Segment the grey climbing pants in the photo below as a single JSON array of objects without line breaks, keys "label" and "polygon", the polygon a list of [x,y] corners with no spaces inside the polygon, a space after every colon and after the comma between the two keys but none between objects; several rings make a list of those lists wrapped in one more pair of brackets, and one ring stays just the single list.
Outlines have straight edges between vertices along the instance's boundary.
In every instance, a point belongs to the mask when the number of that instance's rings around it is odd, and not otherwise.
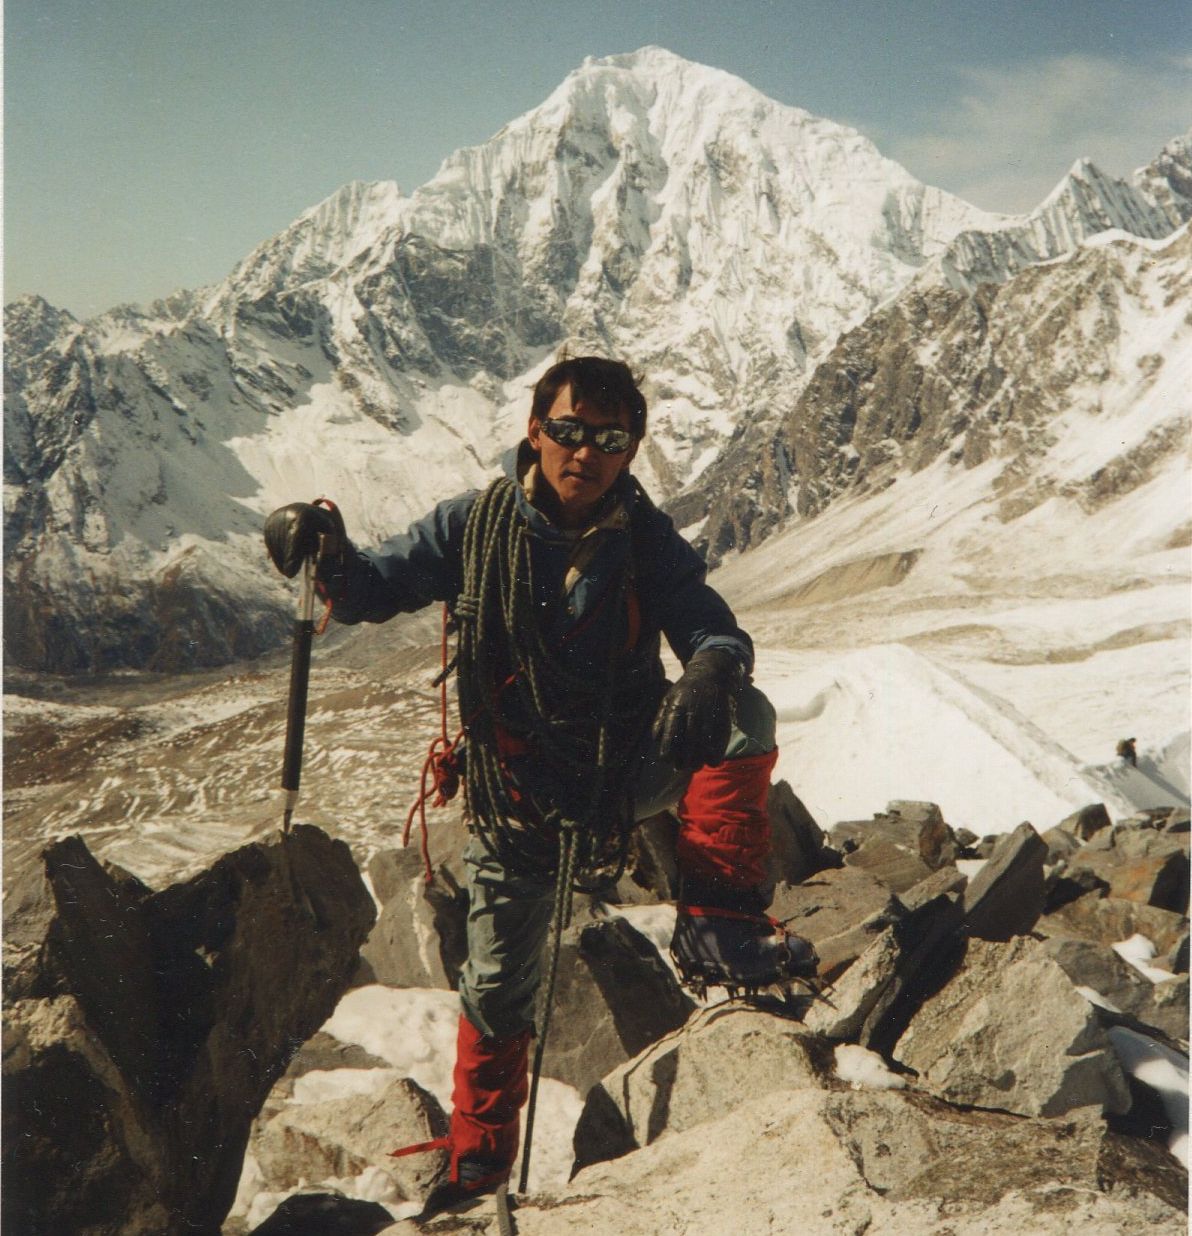
[{"label": "grey climbing pants", "polygon": [[[465,1016],[482,1034],[503,1037],[514,1035],[533,1025],[535,999],[542,978],[543,958],[554,909],[554,880],[512,874],[473,837],[463,853],[469,893],[467,932],[468,955],[458,987]],[[768,697],[749,684],[737,696],[736,719],[725,754],[726,760],[774,751],[776,716]],[[658,759],[656,750],[646,751],[635,782],[635,813],[639,821],[675,805],[682,797],[692,773],[676,771]]]}]

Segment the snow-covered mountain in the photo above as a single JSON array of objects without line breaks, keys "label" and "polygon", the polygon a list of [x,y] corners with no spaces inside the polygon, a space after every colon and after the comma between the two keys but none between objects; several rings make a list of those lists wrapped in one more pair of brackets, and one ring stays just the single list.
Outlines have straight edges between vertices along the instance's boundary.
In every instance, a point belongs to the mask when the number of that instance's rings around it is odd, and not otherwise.
[{"label": "snow-covered mountain", "polygon": [[[1027,267],[1003,284],[985,284],[971,294],[919,281],[840,339],[824,359],[788,412],[767,430],[737,437],[703,475],[671,504],[678,523],[689,525],[712,558],[753,545],[794,516],[814,517],[841,494],[871,492],[920,472],[939,458],[965,469],[997,460],[991,484],[1006,520],[1015,519],[1059,493],[1078,498],[1090,511],[1149,481],[1169,460],[1186,457],[1192,409],[1192,235],[1186,225],[1167,241],[1147,241],[1120,231],[1106,231],[1059,260]],[[1163,537],[1173,537],[1189,524],[1186,503],[1165,505]]]},{"label": "snow-covered mountain", "polygon": [[[5,404],[6,656],[20,666],[65,671],[127,665],[173,668],[251,655],[276,643],[287,627],[288,592],[266,569],[258,535],[264,512],[296,497],[334,496],[361,543],[392,532],[443,496],[484,479],[523,427],[529,386],[560,345],[621,355],[645,373],[652,428],[637,470],[688,524],[696,493],[706,514],[736,485],[757,511],[719,521],[714,549],[738,548],[783,520],[792,477],[745,486],[742,459],[765,472],[797,406],[848,419],[830,390],[834,351],[871,320],[897,322],[917,295],[957,337],[997,294],[979,287],[1060,257],[1110,228],[1152,240],[1168,235],[1191,213],[1188,141],[1181,138],[1127,184],[1080,163],[1039,209],[1023,219],[992,216],[913,178],[855,131],[772,101],[728,74],[652,49],[582,64],[545,102],[479,146],[450,156],[433,180],[407,197],[394,184],[348,185],[250,254],[222,283],[143,308],[121,307],[83,324],[32,297],[8,307]],[[887,438],[913,454],[914,421],[914,411],[893,415]],[[958,383],[986,373],[970,356]],[[936,443],[952,424],[943,414],[928,436]],[[927,329],[915,347],[938,347]],[[1100,380],[1116,381],[1110,357]],[[1135,298],[1138,313],[1162,308]]]}]

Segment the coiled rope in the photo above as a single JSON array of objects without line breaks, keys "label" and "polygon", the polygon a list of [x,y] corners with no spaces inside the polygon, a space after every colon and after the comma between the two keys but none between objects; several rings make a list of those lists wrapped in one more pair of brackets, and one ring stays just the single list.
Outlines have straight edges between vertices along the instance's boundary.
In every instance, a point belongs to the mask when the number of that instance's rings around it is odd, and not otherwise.
[{"label": "coiled rope", "polygon": [[[594,611],[556,647],[547,642],[535,595],[530,531],[518,508],[517,483],[501,478],[479,497],[468,518],[463,541],[463,589],[454,609],[459,625],[459,701],[467,732],[465,787],[470,828],[509,872],[554,878],[554,909],[546,980],[540,995],[519,1191],[527,1189],[537,1097],[555,991],[562,937],[570,921],[575,890],[590,891],[593,879],[617,880],[624,871],[633,816],[629,768],[658,704],[648,676],[630,674],[610,644],[604,663],[579,674],[566,663],[566,644],[603,612],[611,618],[624,611],[632,584],[632,553]],[[535,773],[560,788],[562,803],[532,804],[512,784],[503,753],[513,749],[528,755]]]}]

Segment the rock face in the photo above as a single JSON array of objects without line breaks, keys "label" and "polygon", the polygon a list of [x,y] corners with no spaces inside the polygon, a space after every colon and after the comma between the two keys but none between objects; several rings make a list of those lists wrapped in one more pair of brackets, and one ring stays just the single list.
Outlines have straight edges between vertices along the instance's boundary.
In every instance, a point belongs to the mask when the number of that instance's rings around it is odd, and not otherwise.
[{"label": "rock face", "polygon": [[1064,971],[1033,941],[1021,937],[1007,944],[972,940],[960,970],[941,992],[925,1002],[894,1049],[899,1061],[919,1072],[921,1083],[933,1093],[954,1103],[1001,1109],[1025,1115],[1058,1116],[1084,1106],[1094,1106],[1098,1112],[1125,1112],[1131,1099],[1121,1067],[1091,1005],[1074,988]]},{"label": "rock face", "polygon": [[133,878],[101,868],[78,837],[59,842],[45,852],[46,897],[30,917],[6,978],[4,1088],[6,1221],[16,1231],[90,1233],[216,1233],[233,1200],[251,1121],[295,1050],[326,1019],[347,986],[374,912],[347,846],[301,824],[284,841],[247,845],[187,883],[154,892]]},{"label": "rock face", "polygon": [[745,1236],[777,1231],[925,1233],[1063,1233],[1080,1230],[1103,1236],[1183,1231],[1186,1175],[1160,1147],[1111,1133],[1100,1116],[1086,1109],[1063,1119],[1032,1119],[997,1111],[956,1107],[917,1091],[858,1088],[839,1077],[822,1040],[798,1026],[759,1012],[711,1010],[610,1077],[593,1092],[576,1134],[578,1172],[569,1188],[518,1205],[518,1230],[527,1234],[614,1230],[635,1234],[722,1230],[726,1214]]}]

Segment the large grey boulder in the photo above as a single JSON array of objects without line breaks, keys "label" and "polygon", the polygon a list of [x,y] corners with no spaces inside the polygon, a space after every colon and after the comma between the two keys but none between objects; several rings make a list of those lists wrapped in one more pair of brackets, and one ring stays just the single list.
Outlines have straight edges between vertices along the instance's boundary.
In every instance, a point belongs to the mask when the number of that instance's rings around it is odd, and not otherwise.
[{"label": "large grey boulder", "polygon": [[1047,846],[1028,822],[998,838],[984,865],[970,881],[963,895],[964,912],[970,935],[989,940],[1006,940],[1031,930],[1042,912],[1045,898],[1044,864],[1047,857]]},{"label": "large grey boulder", "polygon": [[251,844],[225,856],[196,878],[155,893],[137,880],[104,870],[77,836],[55,844],[44,852],[49,912],[40,949],[23,951],[7,974],[4,1087],[5,1224],[14,1231],[213,1236],[234,1199],[251,1122],[297,1047],[326,1020],[348,984],[375,911],[347,847],[313,827],[298,825],[287,839]]},{"label": "large grey boulder", "polygon": [[413,847],[374,854],[367,871],[382,908],[372,932],[361,951],[363,979],[395,987],[423,987],[455,989],[466,954],[467,894],[449,865],[443,864],[434,869],[431,883],[426,882],[424,861],[419,849]]},{"label": "large grey boulder", "polygon": [[543,1064],[544,1074],[573,1086],[583,1095],[606,1074],[676,1028],[683,1025],[695,1007],[653,945],[623,917],[610,917],[573,924],[563,936],[555,990],[555,1001]]},{"label": "large grey boulder", "polygon": [[1040,943],[1024,936],[1007,943],[972,939],[960,970],[945,987],[923,1004],[896,1045],[895,1058],[918,1073],[923,1086],[947,1101],[1037,1116],[1058,1116],[1086,1106],[1101,1112],[1125,1112],[1130,1106],[1129,1090],[1118,1060],[1093,1008]]},{"label": "large grey boulder", "polygon": [[[390,1203],[425,1200],[441,1157],[431,1154],[393,1158],[390,1151],[445,1135],[448,1120],[436,1098],[410,1079],[398,1077],[393,1070],[353,1070],[350,1079],[358,1082],[357,1092],[320,1100],[284,1102],[255,1126],[249,1147],[266,1189],[282,1192],[306,1183],[314,1185],[357,1176],[373,1168],[370,1190],[374,1200]],[[334,1091],[338,1076],[330,1074],[321,1079]]]},{"label": "large grey boulder", "polygon": [[719,1119],[738,1105],[776,1089],[814,1087],[827,1084],[832,1072],[832,1047],[797,1023],[745,1006],[729,1006],[700,1011],[683,1030],[669,1035],[612,1072],[590,1091],[574,1135],[576,1169],[647,1146],[664,1133],[671,1134]]}]

